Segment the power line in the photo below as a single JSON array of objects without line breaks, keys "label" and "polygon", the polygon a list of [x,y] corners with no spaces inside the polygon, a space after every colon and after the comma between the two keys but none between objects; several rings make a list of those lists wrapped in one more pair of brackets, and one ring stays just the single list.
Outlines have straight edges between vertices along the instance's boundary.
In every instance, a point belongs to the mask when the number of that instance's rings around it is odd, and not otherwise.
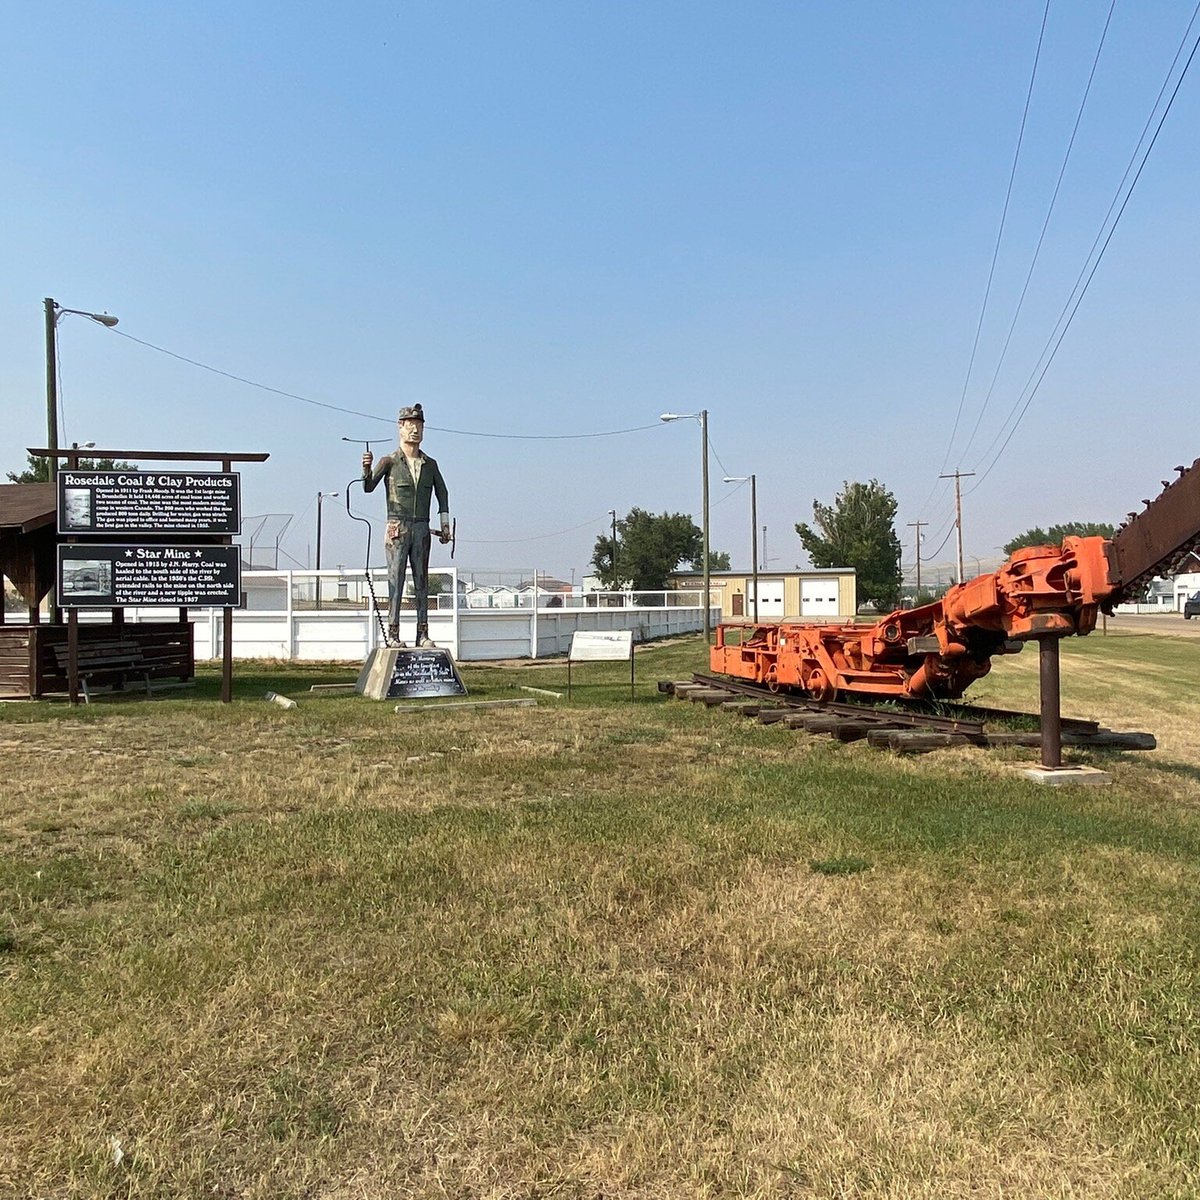
[{"label": "power line", "polygon": [[550,533],[521,538],[507,539],[463,539],[463,544],[486,545],[497,545],[527,543],[565,535],[593,525],[598,521],[603,525],[607,524],[608,515],[607,511],[600,517],[591,518],[571,528]]},{"label": "power line", "polygon": [[[1152,136],[1143,153],[1135,174],[1105,235],[1104,226],[1117,203],[1121,189],[1137,156],[1137,147],[1123,178],[1083,268],[1034,369],[1014,404],[1005,423],[1015,416],[1012,426],[990,463],[970,490],[968,496],[980,487],[1003,454],[1034,399],[1095,275],[1131,197],[1200,45],[1200,36],[1194,42]],[[1195,8],[1182,41],[1138,143],[1139,148],[1153,119],[1154,112],[1170,80],[1170,76],[1200,11],[1199,2]],[[1088,262],[1102,236],[1103,240],[1089,270]],[[977,467],[995,443],[995,437]],[[1022,406],[1020,397],[1027,394]]]},{"label": "power line", "polygon": [[[462,544],[489,545],[515,544],[545,540],[574,532],[592,525],[597,521],[603,523],[607,522],[607,512],[601,517],[590,518],[575,526],[563,530],[521,538],[503,539],[474,539],[462,538],[458,539]],[[386,524],[388,517],[364,516],[351,507],[350,512],[354,518],[376,525]],[[303,517],[309,510],[311,504],[299,515]]]},{"label": "power line", "polygon": [[[394,423],[394,418],[347,408],[281,389],[232,373],[159,346],[117,329],[111,329],[114,334],[177,360],[237,382],[284,398],[291,399],[328,410],[390,424]],[[432,431],[454,435],[509,440],[575,440],[616,436],[659,428],[660,422],[625,429],[576,434],[507,434],[446,428],[430,424],[426,427]]]},{"label": "power line", "polygon": [[1111,0],[1110,6],[1075,119],[1074,124],[1024,283],[992,378],[962,456],[966,455],[974,441],[995,389],[998,378],[1009,348],[1040,254],[1066,171],[1098,66],[1117,0]]},{"label": "power line", "polygon": [[1049,12],[1050,0],[1046,0],[1017,141],[992,258],[965,379],[955,419],[943,462],[940,471],[944,471],[954,445],[972,373],[987,309],[1017,170]]},{"label": "power line", "polygon": [[935,550],[925,556],[926,561],[931,561],[937,557],[948,541],[951,533],[955,529],[952,523],[942,541]]},{"label": "power line", "polygon": [[708,440],[708,449],[711,456],[715,460],[721,469],[723,475],[729,475],[730,473],[721,460],[714,446],[710,437]]},{"label": "power line", "polygon": [[[427,428],[435,432],[464,436],[508,440],[576,440],[611,437],[660,428],[661,423],[657,421],[651,424],[623,429],[576,434],[545,434],[541,435],[523,434],[506,434],[452,429],[429,424]],[[384,420],[391,422],[392,418],[375,418]]]},{"label": "power line", "polygon": [[[749,477],[747,476],[734,486],[718,499],[712,502],[712,508],[731,499],[749,483]],[[726,470],[722,465],[722,471]]]},{"label": "power line", "polygon": [[114,334],[177,360],[254,388],[325,409],[377,421],[383,419],[374,414],[366,413],[321,401],[273,387],[235,374],[188,357],[136,337],[118,329],[111,329]]}]

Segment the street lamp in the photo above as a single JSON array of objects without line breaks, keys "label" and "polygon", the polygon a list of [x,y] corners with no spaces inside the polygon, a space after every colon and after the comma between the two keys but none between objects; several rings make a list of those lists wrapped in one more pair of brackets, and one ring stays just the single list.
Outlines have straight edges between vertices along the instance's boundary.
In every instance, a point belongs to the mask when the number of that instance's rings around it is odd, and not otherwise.
[{"label": "street lamp", "polygon": [[[316,539],[315,568],[319,573],[321,566],[321,539],[322,523],[321,519],[323,498],[337,498],[340,493],[336,492],[324,493],[318,490],[317,498]],[[316,607],[321,608],[321,582],[318,574],[315,581],[316,585]]]},{"label": "street lamp", "polygon": [[109,314],[63,308],[48,296],[44,299],[45,317],[46,368],[47,390],[47,419],[48,447],[51,453],[48,459],[50,483],[55,481],[57,470],[58,428],[57,325],[61,316],[70,314],[83,316],[108,328],[114,328],[118,323],[118,318]]},{"label": "street lamp", "polygon": [[702,597],[704,638],[707,646],[711,637],[710,598],[710,563],[709,540],[710,527],[709,516],[708,441],[708,410],[702,410],[697,413],[687,414],[663,413],[659,419],[664,422],[670,422],[681,419],[696,419],[700,422],[702,450],[702,544],[703,566],[703,592]]},{"label": "street lamp", "polygon": [[723,482],[727,483],[743,483],[749,481],[751,489],[751,521],[752,543],[752,565],[754,594],[753,605],[753,619],[757,623],[759,614],[758,597],[759,592],[756,489],[756,475],[752,474],[745,477],[724,477]]}]

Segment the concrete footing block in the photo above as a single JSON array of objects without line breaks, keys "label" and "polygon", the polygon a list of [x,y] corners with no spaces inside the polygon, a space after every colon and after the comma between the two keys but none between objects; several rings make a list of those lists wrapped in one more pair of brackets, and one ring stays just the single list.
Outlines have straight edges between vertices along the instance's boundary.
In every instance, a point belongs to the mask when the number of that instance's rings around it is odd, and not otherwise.
[{"label": "concrete footing block", "polygon": [[1023,777],[1038,783],[1049,786],[1103,786],[1113,783],[1110,773],[1092,767],[1079,765],[1069,765],[1053,768],[1040,765],[1022,770]]}]

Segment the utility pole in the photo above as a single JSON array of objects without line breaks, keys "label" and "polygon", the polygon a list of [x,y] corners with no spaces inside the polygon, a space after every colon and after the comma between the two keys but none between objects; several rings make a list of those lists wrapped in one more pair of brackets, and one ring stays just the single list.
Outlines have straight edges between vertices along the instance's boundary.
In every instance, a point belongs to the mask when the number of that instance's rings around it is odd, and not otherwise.
[{"label": "utility pole", "polygon": [[749,481],[751,489],[751,521],[752,551],[751,562],[753,586],[753,618],[757,624],[759,607],[758,598],[759,593],[757,523],[756,474],[743,477],[724,476],[724,483],[739,483]]},{"label": "utility pole", "polygon": [[[70,314],[83,316],[107,328],[114,328],[120,320],[110,314],[63,308],[52,298],[46,297],[44,301],[45,321],[47,402],[47,434],[48,448],[53,452],[48,456],[49,482],[55,482],[58,469],[57,449],[58,443],[57,323],[61,316]],[[75,464],[78,460],[69,460]]]},{"label": "utility pole", "polygon": [[921,593],[921,557],[920,553],[921,545],[921,527],[929,523],[918,520],[916,521],[907,523],[908,527],[916,527],[916,590],[918,599]]},{"label": "utility pole", "polygon": [[706,651],[711,641],[711,626],[710,539],[709,470],[708,413],[707,409],[702,409],[699,414],[702,437],[702,453],[703,457],[702,478],[702,516],[703,588],[703,628]]},{"label": "utility pole", "polygon": [[321,568],[322,504],[324,498],[335,498],[340,494],[336,492],[324,493],[319,491],[317,497],[316,542],[315,569],[318,573],[315,577],[315,585],[316,607],[321,609],[321,585],[319,573]]},{"label": "utility pole", "polygon": [[612,526],[612,557],[613,579],[613,591],[617,590],[619,586],[618,579],[617,546],[617,522],[616,509],[609,510]]},{"label": "utility pole", "polygon": [[703,630],[706,646],[711,640],[710,589],[710,534],[708,417],[707,408],[696,413],[690,414],[662,413],[660,420],[667,422],[682,419],[698,419],[700,424],[702,449],[702,551],[703,591],[702,598],[703,620]]},{"label": "utility pole", "polygon": [[964,477],[971,477],[976,473],[956,471],[951,474],[939,474],[940,479],[954,478],[955,482],[958,576],[957,583],[962,584],[964,577],[963,543],[962,532],[961,501],[961,489],[960,480]]},{"label": "utility pole", "polygon": [[757,525],[756,475],[752,473],[750,477],[751,487],[751,506],[752,510],[751,521],[752,543],[752,568],[754,588],[754,600],[753,613],[755,622],[758,622],[759,596]]},{"label": "utility pole", "polygon": [[[45,320],[45,340],[47,403],[47,446],[52,452],[58,449],[57,398],[58,387],[57,382],[56,326],[57,322],[57,304],[52,298],[44,298]],[[49,478],[50,483],[55,483],[58,464],[56,455],[52,453],[48,458]]]}]

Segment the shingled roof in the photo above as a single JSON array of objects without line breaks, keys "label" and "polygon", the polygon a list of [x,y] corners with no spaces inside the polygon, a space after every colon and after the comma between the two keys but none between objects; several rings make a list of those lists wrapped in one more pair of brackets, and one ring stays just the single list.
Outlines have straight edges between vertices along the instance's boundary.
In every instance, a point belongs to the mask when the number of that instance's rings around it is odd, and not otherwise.
[{"label": "shingled roof", "polygon": [[56,543],[56,510],[55,487],[52,483],[0,484],[0,574],[7,576],[30,605],[38,604],[54,584]]},{"label": "shingled roof", "polygon": [[56,510],[55,487],[52,483],[32,483],[28,484],[0,484],[0,529],[13,530],[22,533],[28,533],[44,525],[54,523]]}]

